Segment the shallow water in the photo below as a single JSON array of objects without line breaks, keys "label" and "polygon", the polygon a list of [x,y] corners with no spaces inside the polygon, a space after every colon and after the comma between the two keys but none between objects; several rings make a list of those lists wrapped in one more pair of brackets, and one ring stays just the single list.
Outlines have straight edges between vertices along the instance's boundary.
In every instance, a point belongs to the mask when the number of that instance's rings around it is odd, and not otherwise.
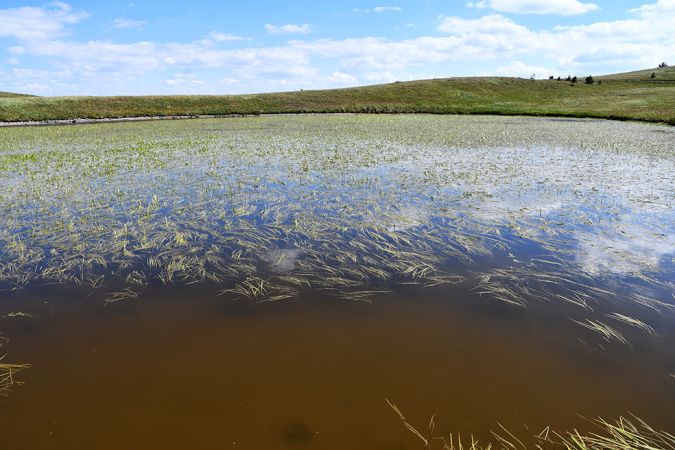
[{"label": "shallow water", "polygon": [[385,401],[389,398],[422,431],[433,413],[439,435],[460,432],[487,440],[500,423],[524,441],[548,425],[560,430],[593,428],[586,418],[635,414],[658,428],[675,431],[674,203],[675,131],[668,127],[630,123],[513,118],[426,116],[298,116],[0,130],[0,285],[0,329],[8,339],[9,360],[33,365],[17,374],[9,397],[0,403],[0,427],[6,448],[413,448],[421,448]]},{"label": "shallow water", "polygon": [[675,338],[672,333],[632,348],[596,349],[577,341],[578,330],[538,312],[516,313],[463,297],[463,292],[440,291],[377,299],[373,305],[333,303],[312,299],[240,310],[196,296],[149,298],[133,310],[109,312],[78,301],[52,311],[49,320],[36,328],[12,333],[11,354],[14,360],[30,361],[34,367],[20,374],[25,385],[16,387],[0,409],[4,449],[222,448],[422,448],[406,431],[384,399],[394,401],[415,425],[423,430],[431,415],[436,413],[437,433],[463,432],[487,440],[500,423],[523,439],[547,427],[594,429],[579,417],[611,417],[631,411],[656,427],[672,430],[675,425],[672,409],[675,387],[665,374],[672,369]]}]

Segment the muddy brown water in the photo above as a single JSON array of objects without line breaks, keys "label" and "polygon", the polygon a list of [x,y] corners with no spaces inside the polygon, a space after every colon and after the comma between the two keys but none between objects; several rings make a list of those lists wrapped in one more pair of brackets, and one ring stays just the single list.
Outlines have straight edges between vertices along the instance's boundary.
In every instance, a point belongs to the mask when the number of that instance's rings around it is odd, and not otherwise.
[{"label": "muddy brown water", "polygon": [[593,339],[548,311],[507,312],[500,304],[468,298],[460,289],[415,290],[376,299],[373,304],[357,304],[306,298],[284,304],[237,308],[195,291],[159,293],[133,307],[98,308],[88,299],[24,295],[14,300],[43,318],[34,324],[5,324],[13,361],[30,361],[34,367],[18,375],[22,382],[0,406],[2,449],[204,449],[227,448],[254,449],[417,449],[424,446],[405,430],[385,399],[397,404],[413,424],[424,430],[431,415],[435,414],[436,435],[460,432],[485,440],[501,424],[523,440],[549,425],[558,429],[594,429],[585,418],[611,418],[631,413],[662,429],[675,430],[675,385],[667,373],[673,371],[674,335],[664,335],[625,347],[592,345],[584,339]]},{"label": "muddy brown water", "polygon": [[422,442],[406,430],[387,400],[395,404],[422,433],[434,415],[437,435],[461,434],[488,443],[492,431],[507,430],[530,447],[541,429],[597,431],[589,419],[636,415],[656,428],[675,433],[675,216],[673,184],[675,153],[673,127],[585,120],[410,115],[406,116],[295,116],[89,125],[81,127],[4,128],[0,138],[0,359],[32,366],[16,375],[9,397],[0,399],[0,450],[85,449],[422,449]]}]

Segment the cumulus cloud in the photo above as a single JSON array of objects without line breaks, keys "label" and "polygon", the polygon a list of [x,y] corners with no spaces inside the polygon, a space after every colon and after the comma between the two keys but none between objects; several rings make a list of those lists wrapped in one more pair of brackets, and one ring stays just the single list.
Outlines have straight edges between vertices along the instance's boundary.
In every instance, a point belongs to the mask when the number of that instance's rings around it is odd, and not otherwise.
[{"label": "cumulus cloud", "polygon": [[675,8],[675,0],[657,0],[657,2],[652,4],[646,4],[641,6],[637,8],[631,9],[630,12],[640,17],[645,18],[652,18],[663,13],[672,13]]},{"label": "cumulus cloud", "polygon": [[526,27],[517,24],[512,20],[503,16],[498,14],[484,16],[478,19],[466,19],[459,17],[441,17],[438,26],[438,30],[446,33],[459,35],[468,34],[483,34],[492,33],[496,35],[506,34],[513,35],[520,35],[530,33]]},{"label": "cumulus cloud", "polygon": [[402,8],[398,6],[378,6],[373,9],[374,13],[394,12],[399,12],[403,9]]},{"label": "cumulus cloud", "polygon": [[67,32],[66,26],[78,23],[89,15],[85,12],[73,10],[71,6],[60,2],[54,2],[46,7],[23,7],[4,9],[0,9],[0,37],[11,37],[21,40],[46,40],[64,36]]},{"label": "cumulus cloud", "polygon": [[675,17],[675,0],[661,0],[630,11],[633,17],[628,19],[592,23],[587,25],[557,26],[547,30],[533,30],[518,24],[513,20],[498,14],[492,14],[476,19],[465,19],[458,17],[440,17],[437,29],[455,37],[463,42],[460,48],[467,49],[474,45],[484,57],[494,57],[537,56],[556,60],[558,66],[564,71],[582,70],[587,71],[620,66],[637,68],[654,66],[658,60],[675,56],[675,33],[671,30]]},{"label": "cumulus cloud", "polygon": [[398,6],[377,6],[377,7],[365,9],[354,8],[352,12],[364,14],[374,13],[379,14],[389,12],[398,12],[402,11],[402,8]]},{"label": "cumulus cloud", "polygon": [[496,69],[496,74],[511,77],[529,78],[533,75],[537,78],[546,78],[556,72],[551,69],[539,66],[531,65],[526,64],[520,61],[513,61],[509,64],[504,66],[498,66]]},{"label": "cumulus cloud", "polygon": [[214,40],[218,42],[235,41],[250,40],[250,38],[248,37],[239,36],[226,33],[218,32],[214,31],[209,34],[209,38]]},{"label": "cumulus cloud", "polygon": [[535,14],[539,15],[550,14],[565,16],[569,16],[582,14],[599,9],[598,5],[591,3],[583,3],[577,0],[558,0],[554,1],[546,0],[485,0],[476,2],[470,2],[466,5],[470,7],[482,9],[488,8],[496,11],[509,13],[522,14]]},{"label": "cumulus cloud", "polygon": [[197,79],[196,76],[189,74],[182,74],[170,79],[165,80],[162,82],[168,86],[193,85],[203,85],[204,81]]},{"label": "cumulus cloud", "polygon": [[347,73],[342,72],[336,71],[326,80],[332,84],[354,84],[358,82],[358,79],[354,76]]},{"label": "cumulus cloud", "polygon": [[144,25],[148,22],[145,21],[121,18],[116,18],[111,22],[113,27],[119,29],[131,29],[142,30]]},{"label": "cumulus cloud", "polygon": [[311,33],[312,29],[311,25],[307,24],[289,24],[277,26],[270,24],[266,24],[265,29],[268,33],[279,34],[306,34]]}]

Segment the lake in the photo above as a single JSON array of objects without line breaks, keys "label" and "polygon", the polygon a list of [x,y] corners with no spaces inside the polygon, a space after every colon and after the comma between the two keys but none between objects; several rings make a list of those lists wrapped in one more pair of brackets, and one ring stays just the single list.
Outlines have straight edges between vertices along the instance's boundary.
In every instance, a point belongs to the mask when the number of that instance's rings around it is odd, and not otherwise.
[{"label": "lake", "polygon": [[549,448],[555,431],[603,432],[594,419],[644,421],[658,430],[675,431],[675,128],[661,125],[578,119],[471,116],[298,115],[121,123],[0,129],[0,356],[0,394],[0,437],[4,449],[222,448],[424,449],[422,440],[405,427],[395,408],[426,438],[430,418],[434,415],[434,435],[499,443],[501,439]]}]

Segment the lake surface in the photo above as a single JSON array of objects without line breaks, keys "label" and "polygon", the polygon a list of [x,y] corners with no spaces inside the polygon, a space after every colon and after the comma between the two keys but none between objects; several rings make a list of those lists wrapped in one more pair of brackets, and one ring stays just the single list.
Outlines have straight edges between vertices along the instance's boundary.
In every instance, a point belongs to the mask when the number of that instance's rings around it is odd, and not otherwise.
[{"label": "lake surface", "polygon": [[0,434],[7,449],[225,448],[416,449],[424,445],[403,426],[388,399],[422,432],[435,413],[436,435],[472,435],[486,443],[504,428],[529,446],[547,425],[557,430],[596,430],[589,419],[634,415],[665,431],[675,432],[675,128],[665,126],[590,120],[437,116],[290,116],[2,129],[0,133],[0,325],[6,362],[32,365],[12,375],[8,397],[0,399]]}]

